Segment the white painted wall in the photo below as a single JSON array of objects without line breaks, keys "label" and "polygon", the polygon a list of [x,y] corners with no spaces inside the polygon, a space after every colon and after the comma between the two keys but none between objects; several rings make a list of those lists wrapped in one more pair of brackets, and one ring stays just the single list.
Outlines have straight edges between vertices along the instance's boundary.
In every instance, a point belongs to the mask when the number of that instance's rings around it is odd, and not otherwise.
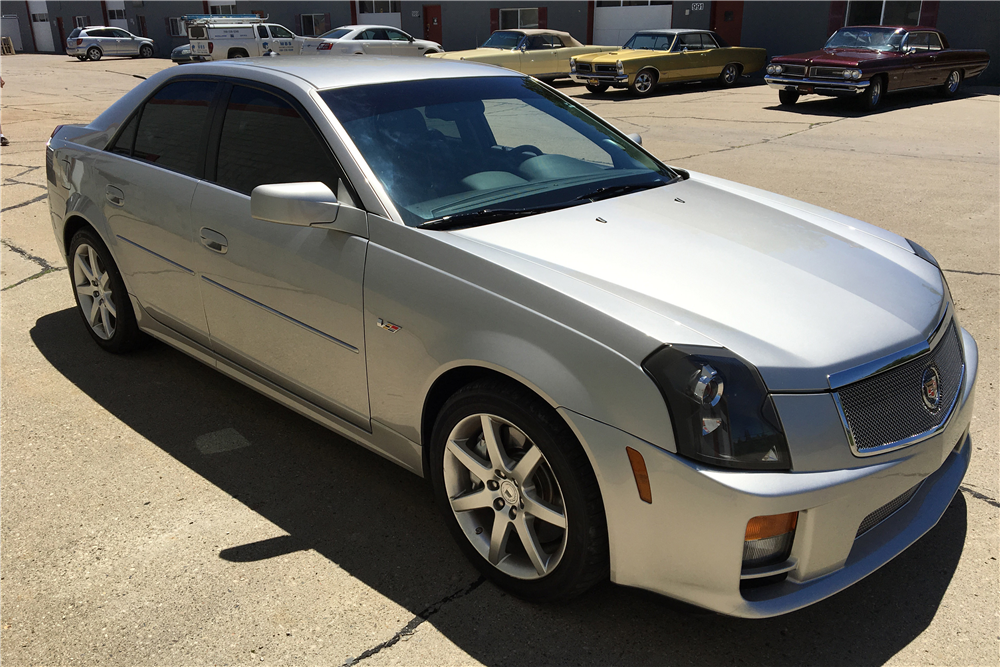
[{"label": "white painted wall", "polygon": [[358,24],[367,24],[391,26],[402,30],[401,21],[401,13],[358,13]]},{"label": "white painted wall", "polygon": [[637,30],[664,29],[671,27],[672,5],[653,5],[645,6],[596,7],[594,17],[594,45],[622,46]]},{"label": "white painted wall", "polygon": [[[50,53],[55,52],[54,41],[52,31],[52,24],[49,22],[39,22],[31,21],[31,26],[36,48],[40,52],[46,52]],[[32,14],[48,14],[47,2],[44,0],[28,0],[29,22]]]},{"label": "white painted wall", "polygon": [[[124,0],[107,0],[106,7],[109,11],[109,16],[110,18],[110,10],[114,9],[119,10],[125,10],[125,4]],[[109,18],[109,24],[111,26],[120,28],[131,31],[129,27],[127,19],[113,19]]]}]

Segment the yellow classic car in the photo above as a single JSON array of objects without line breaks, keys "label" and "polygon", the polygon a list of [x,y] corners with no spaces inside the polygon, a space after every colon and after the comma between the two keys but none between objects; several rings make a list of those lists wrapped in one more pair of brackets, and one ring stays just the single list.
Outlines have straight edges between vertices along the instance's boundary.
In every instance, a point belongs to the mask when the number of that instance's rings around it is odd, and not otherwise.
[{"label": "yellow classic car", "polygon": [[570,58],[616,50],[615,46],[585,46],[566,32],[544,29],[497,30],[479,49],[430,54],[425,57],[472,61],[499,65],[547,81],[570,76]]},{"label": "yellow classic car", "polygon": [[676,29],[636,32],[622,48],[609,52],[575,57],[571,59],[571,78],[578,83],[585,84],[591,93],[603,93],[610,87],[627,88],[635,95],[643,96],[651,93],[657,85],[680,82],[715,79],[724,87],[733,86],[740,76],[762,69],[766,59],[766,52],[764,48],[731,47],[714,32],[702,30]]}]

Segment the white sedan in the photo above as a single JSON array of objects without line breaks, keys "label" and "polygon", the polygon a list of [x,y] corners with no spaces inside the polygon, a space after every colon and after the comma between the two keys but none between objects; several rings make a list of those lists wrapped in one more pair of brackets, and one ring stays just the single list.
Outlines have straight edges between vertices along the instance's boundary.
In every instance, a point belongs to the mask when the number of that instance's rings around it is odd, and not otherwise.
[{"label": "white sedan", "polygon": [[429,53],[441,53],[445,51],[439,43],[418,39],[392,26],[372,25],[352,25],[337,28],[307,41],[302,48],[302,55],[308,55],[328,53],[333,54],[419,56]]}]

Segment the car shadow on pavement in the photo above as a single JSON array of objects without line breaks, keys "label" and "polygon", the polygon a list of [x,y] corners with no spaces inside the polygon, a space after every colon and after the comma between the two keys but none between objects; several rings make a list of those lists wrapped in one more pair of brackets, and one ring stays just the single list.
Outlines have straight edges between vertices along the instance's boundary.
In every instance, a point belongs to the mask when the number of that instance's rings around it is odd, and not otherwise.
[{"label": "car shadow on pavement", "polygon": [[765,108],[771,110],[814,116],[853,117],[875,116],[885,113],[943,103],[951,101],[991,95],[985,91],[960,89],[958,93],[950,98],[943,97],[938,93],[929,89],[894,92],[885,96],[879,106],[873,111],[868,111],[862,108],[859,99],[826,97],[810,95],[800,99],[796,104],[789,106],[779,105],[777,99],[777,91],[774,92],[774,105]]},{"label": "car shadow on pavement", "polygon": [[[880,665],[913,641],[930,623],[955,572],[965,542],[967,513],[964,497],[959,493],[936,528],[891,563],[850,589],[804,610],[774,619],[751,621],[716,615],[640,591],[605,583],[579,599],[560,605],[533,605],[511,597],[489,584],[477,586],[478,572],[465,561],[435,507],[429,487],[421,479],[157,341],[132,354],[112,357],[93,345],[73,308],[40,317],[29,334],[38,350],[66,378],[116,418],[194,472],[288,533],[252,544],[231,544],[204,558],[222,558],[237,565],[311,548],[374,590],[420,616],[473,658],[489,665],[542,664],[745,664]],[[222,452],[199,447],[199,436],[234,428],[251,445]]]}]

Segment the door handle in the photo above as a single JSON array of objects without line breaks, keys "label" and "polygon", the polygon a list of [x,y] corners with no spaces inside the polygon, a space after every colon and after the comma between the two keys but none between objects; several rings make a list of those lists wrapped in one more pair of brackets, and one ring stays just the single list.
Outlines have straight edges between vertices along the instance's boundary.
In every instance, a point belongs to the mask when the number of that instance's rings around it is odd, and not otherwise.
[{"label": "door handle", "polygon": [[119,207],[124,205],[124,193],[119,189],[113,186],[109,185],[106,188],[106,199],[112,204]]},{"label": "door handle", "polygon": [[222,254],[226,254],[228,250],[228,241],[225,236],[209,228],[204,227],[200,229],[200,236],[201,242],[204,246],[213,251]]}]

